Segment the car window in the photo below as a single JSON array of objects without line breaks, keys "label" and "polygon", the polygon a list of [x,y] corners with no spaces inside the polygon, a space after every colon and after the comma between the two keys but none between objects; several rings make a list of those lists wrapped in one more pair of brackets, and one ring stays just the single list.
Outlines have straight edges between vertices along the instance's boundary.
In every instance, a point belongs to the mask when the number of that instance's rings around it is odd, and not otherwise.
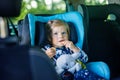
[{"label": "car window", "polygon": [[[23,18],[27,15],[26,14],[30,13],[35,14],[53,14],[62,13],[66,11],[66,7],[65,0],[23,0],[22,4],[21,11],[20,15],[17,17],[12,18],[12,22],[13,20],[14,24],[17,24],[18,21],[22,19],[25,19]],[[86,0],[83,2],[87,5],[99,5],[97,4],[102,5],[109,3],[107,1],[109,0]]]},{"label": "car window", "polygon": [[[17,25],[19,20],[21,20],[25,18],[25,17],[28,13],[37,14],[54,14],[66,12],[66,7],[65,0],[23,0],[22,3],[20,15],[17,17],[13,17],[11,18],[13,23],[15,24],[13,25]],[[84,0],[84,4],[89,5],[99,5],[97,4],[102,5],[109,3],[107,1],[107,0]],[[14,33],[12,29],[12,35]]]},{"label": "car window", "polygon": [[88,5],[101,5],[108,4],[108,0],[85,0],[85,4]]},{"label": "car window", "polygon": [[23,17],[27,16],[25,15],[29,13],[36,14],[53,14],[62,13],[66,11],[66,6],[64,0],[23,0],[21,9],[21,13],[20,13],[19,17],[16,17],[12,18],[12,20],[16,25],[19,19],[20,20],[25,18]]},{"label": "car window", "polygon": [[64,0],[23,0],[24,6],[27,11],[31,13],[38,14],[43,14],[47,13],[51,14],[64,12],[65,10],[65,5]]}]

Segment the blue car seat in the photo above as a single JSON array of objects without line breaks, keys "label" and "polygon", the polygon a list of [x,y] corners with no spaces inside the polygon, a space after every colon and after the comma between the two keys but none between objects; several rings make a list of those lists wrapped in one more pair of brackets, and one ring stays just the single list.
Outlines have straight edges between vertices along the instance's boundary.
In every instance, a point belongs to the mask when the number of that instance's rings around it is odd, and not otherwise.
[{"label": "blue car seat", "polygon": [[[70,38],[74,43],[74,44],[82,49],[83,48],[84,36],[85,36],[84,33],[85,33],[84,30],[83,18],[79,12],[77,12],[73,11],[75,12],[70,12],[58,14],[52,15],[37,15],[29,14],[27,15],[27,19],[29,23],[29,26],[25,28],[29,29],[28,32],[29,30],[28,34],[30,38],[30,40],[29,41],[31,46],[37,46],[35,45],[39,46],[44,45],[45,41],[47,41],[45,37],[45,26],[44,28],[45,23],[49,21],[50,20],[57,19],[61,19],[69,23],[70,23],[69,27],[73,29],[69,30],[71,31]],[[102,77],[103,77],[107,80],[111,79],[110,78],[110,72],[109,68],[107,64],[101,61],[97,62],[91,62],[87,63],[87,65],[88,69]]]}]

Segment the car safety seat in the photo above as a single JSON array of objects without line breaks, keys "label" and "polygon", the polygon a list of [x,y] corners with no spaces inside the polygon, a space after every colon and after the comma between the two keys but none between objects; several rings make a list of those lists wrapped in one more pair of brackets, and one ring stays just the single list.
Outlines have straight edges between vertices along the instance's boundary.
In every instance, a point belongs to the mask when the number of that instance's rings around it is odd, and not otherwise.
[{"label": "car safety seat", "polygon": [[[25,33],[22,33],[24,37],[25,38],[29,38],[28,42],[27,41],[28,40],[24,39],[25,41],[24,42],[30,43],[27,45],[36,46],[43,47],[41,46],[45,44],[43,43],[46,43],[47,40],[45,34],[46,36],[45,32],[46,34],[45,30],[46,30],[44,26],[46,25],[44,24],[50,20],[57,19],[61,19],[69,23],[71,33],[70,36],[70,40],[73,41],[74,44],[82,49],[84,40],[84,32],[85,34],[84,29],[83,18],[79,12],[75,11],[71,12],[68,12],[59,14],[51,15],[37,15],[29,14],[26,16],[26,20],[23,20],[23,22],[27,21],[29,22],[26,22],[26,25],[28,26],[21,26],[25,28],[24,29],[23,32]],[[89,70],[91,70],[101,76],[108,80],[109,80],[110,76],[110,73],[108,65],[101,61],[99,62],[93,62],[87,63],[87,66]],[[27,35],[27,36],[24,35],[28,34]],[[22,39],[21,40],[22,42]]]}]

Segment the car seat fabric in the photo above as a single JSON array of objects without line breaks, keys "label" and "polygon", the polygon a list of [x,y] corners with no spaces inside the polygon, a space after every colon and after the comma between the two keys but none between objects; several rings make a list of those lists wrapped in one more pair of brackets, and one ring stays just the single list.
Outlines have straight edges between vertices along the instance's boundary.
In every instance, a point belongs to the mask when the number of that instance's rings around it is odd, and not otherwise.
[{"label": "car seat fabric", "polygon": [[75,25],[77,32],[77,34],[80,34],[76,36],[78,36],[78,43],[77,41],[76,46],[80,47],[81,49],[83,45],[84,33],[83,23],[82,16],[81,17],[80,13],[76,12],[69,12],[67,13],[57,14],[57,15],[42,17],[44,16],[37,16],[30,14],[28,14],[29,24],[30,22],[29,28],[30,26],[30,31],[31,45],[34,46],[35,42],[34,44],[35,40],[34,42],[35,34],[35,21],[46,22],[48,22],[50,20],[57,19],[61,19],[67,22],[71,22]]},{"label": "car seat fabric", "polygon": [[87,52],[85,53],[89,53],[88,40],[88,36],[89,22],[89,15],[88,11],[87,6],[83,4],[79,4],[78,7],[78,12],[80,12],[82,14],[83,18],[84,30],[85,34],[83,46],[83,50]]},{"label": "car seat fabric", "polygon": [[24,19],[19,21],[18,24],[18,32],[19,44],[22,45],[30,45],[30,39],[29,26],[28,16],[24,16],[26,17]]},{"label": "car seat fabric", "polygon": [[20,39],[22,35],[22,28],[23,20],[19,20],[18,23],[18,29],[17,27],[18,31],[19,40],[22,40]]},{"label": "car seat fabric", "polygon": [[36,21],[35,24],[36,25],[35,28],[35,45],[38,46],[42,47],[42,46],[46,45],[48,41],[47,40],[46,34],[47,36],[46,31],[46,27],[44,27],[45,25],[46,24],[38,21]]},{"label": "car seat fabric", "polygon": [[[28,54],[25,53],[29,53],[27,51],[28,48],[17,46],[8,46],[0,48],[0,64],[1,62],[0,67],[0,75],[1,73],[0,78],[0,80],[32,80],[32,75],[30,74],[30,70],[28,58]],[[25,51],[22,51],[23,50]]]},{"label": "car seat fabric", "polygon": [[106,62],[110,65],[111,75],[112,78],[120,77],[120,70],[118,69],[120,66],[118,61],[120,61],[119,55],[120,51],[119,48],[120,50],[120,25],[117,21],[111,20],[107,20],[106,23],[111,29],[111,33],[112,35],[111,36],[111,40],[113,44],[112,49],[111,47],[112,51],[110,54],[111,56],[111,60],[107,61],[106,59]]},{"label": "car seat fabric", "polygon": [[[0,80],[58,80],[58,76],[53,66],[48,57],[43,51],[36,47],[32,47],[23,45],[21,46],[16,43],[17,42],[12,41],[11,42],[8,38],[4,39],[0,39],[0,43],[2,43],[2,45],[0,45]],[[7,41],[9,40],[9,42]]]},{"label": "car seat fabric", "polygon": [[1,0],[0,3],[0,9],[1,13],[0,11],[0,16],[7,17],[15,17],[19,15],[20,13],[21,6],[22,2],[22,0]]},{"label": "car seat fabric", "polygon": [[30,66],[32,73],[32,79],[35,80],[59,80],[59,76],[58,76],[52,63],[51,62],[50,58],[48,58],[48,56],[41,50],[38,49],[40,48],[33,49],[35,48],[32,48],[29,50],[30,54],[30,63],[31,61]]},{"label": "car seat fabric", "polygon": [[110,70],[107,64],[101,61],[96,61],[98,62],[91,62],[87,64],[86,65],[88,69],[94,73],[95,73],[100,76],[105,78],[107,80],[111,79],[110,78]]}]

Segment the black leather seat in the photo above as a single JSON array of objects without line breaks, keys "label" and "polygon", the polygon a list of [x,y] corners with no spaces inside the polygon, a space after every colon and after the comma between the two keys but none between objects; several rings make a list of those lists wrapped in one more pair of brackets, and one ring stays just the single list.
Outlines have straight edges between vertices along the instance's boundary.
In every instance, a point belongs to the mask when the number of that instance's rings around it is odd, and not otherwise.
[{"label": "black leather seat", "polygon": [[[120,65],[118,61],[120,61],[119,55],[120,51],[119,52],[120,46],[120,41],[117,40],[119,40],[118,35],[120,35],[120,28],[119,30],[120,26],[118,20],[120,19],[118,15],[119,15],[119,12],[118,12],[120,8],[120,5],[114,4],[110,4],[108,5],[101,5],[91,6],[87,6],[89,14],[90,19],[89,22],[88,38],[89,54],[88,53],[89,59],[90,61],[94,61],[99,60],[97,61],[101,60],[105,62],[109,65],[111,73],[111,79],[115,78],[116,77],[120,77],[120,70],[118,69],[120,66],[118,65]],[[109,14],[114,14],[116,17],[117,18],[116,21],[108,21],[107,18]],[[93,14],[94,11],[94,16]]]},{"label": "black leather seat", "polygon": [[1,73],[0,78],[0,80],[58,80],[58,76],[50,60],[46,54],[41,50],[38,48],[32,48],[28,46],[21,46],[17,44],[16,44],[13,42],[8,42],[3,43],[5,41],[5,39],[0,39],[0,44],[2,41],[3,44],[0,47],[0,75]]}]

